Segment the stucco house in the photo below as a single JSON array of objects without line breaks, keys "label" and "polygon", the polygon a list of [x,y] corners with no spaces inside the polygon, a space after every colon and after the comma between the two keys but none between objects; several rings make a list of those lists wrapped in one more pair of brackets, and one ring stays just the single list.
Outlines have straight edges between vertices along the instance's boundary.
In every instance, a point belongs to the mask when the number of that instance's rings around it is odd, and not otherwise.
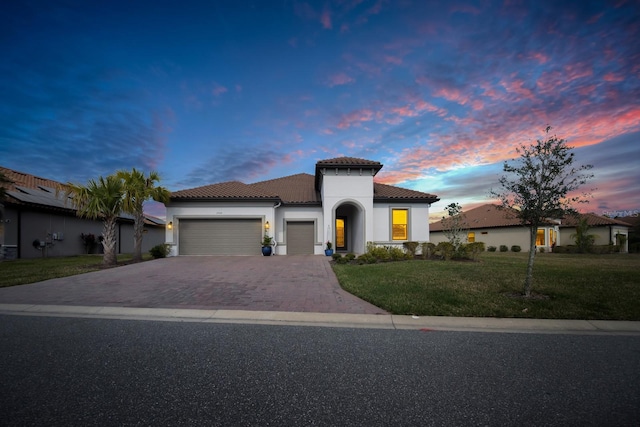
[{"label": "stucco house", "polygon": [[[55,190],[61,186],[60,182],[32,175],[6,168],[0,166],[0,172],[12,183],[5,185],[7,197],[0,205],[0,259],[9,259],[66,256],[85,254],[88,250],[92,253],[100,253],[100,243],[87,247],[80,235],[92,234],[97,240],[102,232],[102,221],[79,218],[69,202],[65,203],[64,195]],[[147,216],[145,220],[143,244],[143,253],[152,247],[165,241],[165,225],[162,219]],[[118,242],[116,248],[117,253],[133,253],[133,217],[122,213],[117,222]]]},{"label": "stucco house", "polygon": [[262,236],[266,234],[275,239],[274,255],[323,254],[327,241],[332,242],[334,250],[341,252],[365,253],[367,242],[389,245],[400,245],[407,241],[429,241],[429,206],[439,200],[435,195],[374,182],[374,178],[383,166],[380,162],[350,157],[340,157],[316,162],[314,175],[303,173],[246,185],[237,181],[220,183],[173,192],[167,207],[167,243],[172,245],[171,255],[259,255]]},{"label": "stucco house", "polygon": [[[465,224],[468,242],[484,242],[487,247],[505,245],[510,248],[514,245],[520,246],[523,251],[529,251],[529,228],[521,225],[514,210],[500,209],[497,205],[487,204],[464,212]],[[580,219],[586,219],[590,228],[588,234],[595,235],[595,245],[622,244],[621,252],[628,252],[628,241],[629,226],[621,221],[590,213],[558,219],[550,219],[538,228],[536,244],[537,249],[542,248],[547,251],[551,250],[554,246],[567,245],[572,245],[576,242],[573,236],[576,232],[576,226]],[[430,233],[431,241],[436,244],[448,240],[444,232],[444,225],[442,220],[431,224]]]}]

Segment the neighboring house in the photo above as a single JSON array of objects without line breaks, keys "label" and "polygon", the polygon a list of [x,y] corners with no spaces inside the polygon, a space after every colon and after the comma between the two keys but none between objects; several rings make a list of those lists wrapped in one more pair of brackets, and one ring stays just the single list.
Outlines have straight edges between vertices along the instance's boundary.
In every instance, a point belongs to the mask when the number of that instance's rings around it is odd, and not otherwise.
[{"label": "neighboring house", "polygon": [[[515,245],[521,247],[522,251],[529,251],[529,228],[521,224],[514,210],[500,208],[496,205],[488,204],[464,212],[467,242],[484,242],[487,247],[505,245],[510,248]],[[551,250],[554,246],[575,244],[576,226],[580,218],[585,218],[590,228],[588,233],[596,236],[595,245],[620,244],[624,240],[622,252],[627,252],[628,226],[621,221],[589,213],[590,214],[581,214],[577,217],[571,216],[561,219],[550,219],[538,228],[536,245],[537,249]],[[448,241],[444,231],[443,220],[430,225],[431,241],[436,244],[443,241]]]},{"label": "neighboring house", "polygon": [[[0,171],[13,183],[6,186],[8,196],[0,206],[0,259],[30,258],[77,255],[87,253],[100,253],[102,247],[97,243],[91,247],[86,247],[81,235],[93,234],[97,240],[102,232],[102,221],[78,218],[70,202],[65,203],[64,194],[56,191],[63,184],[59,182],[0,167]],[[145,217],[145,233],[143,241],[143,251],[147,251],[152,247],[165,241],[165,223],[159,218]],[[133,217],[123,214],[118,220],[118,238],[117,253],[133,253]]]},{"label": "neighboring house", "polygon": [[173,244],[171,255],[259,255],[263,233],[275,238],[276,245],[274,253],[280,255],[307,254],[323,254],[327,240],[332,242],[334,250],[341,252],[365,253],[367,242],[388,245],[400,245],[407,241],[429,241],[429,205],[439,200],[435,195],[374,182],[374,177],[383,166],[380,162],[348,157],[317,161],[314,175],[303,173],[250,184],[233,181],[173,192],[167,207],[167,242]]}]

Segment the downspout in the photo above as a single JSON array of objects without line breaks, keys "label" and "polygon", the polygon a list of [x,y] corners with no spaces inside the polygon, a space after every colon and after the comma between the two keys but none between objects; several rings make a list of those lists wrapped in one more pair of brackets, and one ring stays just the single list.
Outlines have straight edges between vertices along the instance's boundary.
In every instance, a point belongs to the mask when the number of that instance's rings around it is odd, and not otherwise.
[{"label": "downspout", "polygon": [[[276,218],[275,210],[281,206],[281,202],[278,202],[274,207],[274,237],[275,237],[276,222],[275,220]],[[274,249],[272,253],[272,256],[275,256],[276,252],[277,244],[278,246],[277,238],[274,238]]]}]

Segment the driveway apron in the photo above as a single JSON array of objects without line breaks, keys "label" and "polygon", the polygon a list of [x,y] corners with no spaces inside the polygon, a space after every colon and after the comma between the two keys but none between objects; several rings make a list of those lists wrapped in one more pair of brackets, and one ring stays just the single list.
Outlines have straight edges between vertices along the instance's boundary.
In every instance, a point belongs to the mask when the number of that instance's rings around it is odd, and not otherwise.
[{"label": "driveway apron", "polygon": [[327,257],[311,255],[261,257],[227,256],[175,257],[144,262],[63,278],[53,279],[32,284],[4,288],[0,288],[0,303],[166,308],[215,309],[370,314],[387,314],[385,311],[342,290],[331,268]]}]

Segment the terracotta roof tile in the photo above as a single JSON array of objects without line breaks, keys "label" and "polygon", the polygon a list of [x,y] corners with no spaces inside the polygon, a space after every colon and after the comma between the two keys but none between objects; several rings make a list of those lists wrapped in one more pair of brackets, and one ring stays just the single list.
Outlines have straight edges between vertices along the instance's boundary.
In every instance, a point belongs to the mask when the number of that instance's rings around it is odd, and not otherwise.
[{"label": "terracotta roof tile", "polygon": [[276,194],[267,192],[260,188],[237,181],[225,182],[172,192],[171,197],[177,199],[200,199],[205,198],[210,199],[270,199],[277,198]]},{"label": "terracotta roof tile", "polygon": [[363,159],[359,158],[351,157],[340,157],[336,158],[317,161],[316,165],[327,166],[377,166],[382,167],[380,162]]},{"label": "terracotta roof tile", "polygon": [[[487,204],[467,211],[463,213],[465,217],[466,226],[470,229],[479,228],[487,228],[500,227],[517,226],[521,225],[514,210],[501,209],[497,205]],[[444,227],[441,220],[430,225],[430,231],[443,231]]]},{"label": "terracotta roof tile", "polygon": [[314,181],[314,176],[304,173],[288,176],[276,179],[259,182],[251,185],[261,189],[266,192],[277,194],[283,203],[293,204],[298,203],[308,204],[309,203],[321,203],[320,193],[315,190]]},{"label": "terracotta roof tile", "polygon": [[8,190],[6,191],[16,191],[16,186],[20,186],[29,188],[38,189],[40,186],[55,189],[62,185],[60,182],[55,181],[20,172],[0,166],[0,172],[9,180],[13,183],[5,184],[0,184]]},{"label": "terracotta roof tile", "polygon": [[[470,229],[518,226],[522,225],[517,217],[517,211],[510,209],[499,208],[497,205],[487,204],[464,212],[466,226]],[[580,214],[577,216],[568,216],[560,220],[559,227],[575,227],[580,218],[587,218],[587,225],[592,226],[617,225],[627,225],[622,221],[601,216],[591,213],[586,214]],[[443,231],[444,227],[441,221],[430,224],[430,231]],[[548,224],[558,224],[554,221],[550,220]]]},{"label": "terracotta roof tile", "polygon": [[409,200],[417,200],[424,201],[428,203],[433,203],[439,200],[437,196],[427,193],[403,188],[379,183],[374,183],[374,200],[380,201],[388,199]]}]

